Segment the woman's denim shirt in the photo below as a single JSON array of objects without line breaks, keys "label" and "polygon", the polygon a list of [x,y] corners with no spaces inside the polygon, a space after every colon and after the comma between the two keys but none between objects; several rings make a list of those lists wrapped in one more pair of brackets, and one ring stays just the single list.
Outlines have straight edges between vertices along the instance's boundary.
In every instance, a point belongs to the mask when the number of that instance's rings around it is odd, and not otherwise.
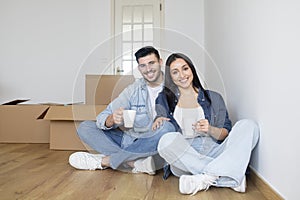
[{"label": "woman's denim shirt", "polygon": [[[228,134],[231,130],[232,126],[231,120],[229,118],[227,110],[224,101],[222,97],[219,93],[212,91],[206,90],[211,100],[211,104],[205,96],[203,91],[200,89],[198,93],[198,97],[197,98],[198,102],[201,106],[204,112],[205,118],[209,121],[210,125],[216,127],[220,128],[224,128],[228,130]],[[157,114],[156,118],[159,117],[165,117],[170,118],[170,121],[174,126],[177,132],[181,132],[181,129],[177,123],[173,116],[173,113],[169,108],[166,95],[161,91],[156,100],[156,110]],[[166,179],[171,175],[170,165],[166,164],[163,168],[164,174],[162,179]],[[177,91],[176,95],[176,99],[172,103],[174,108],[177,104],[178,99],[180,94]],[[223,141],[216,141],[217,143],[221,143]]]},{"label": "woman's denim shirt", "polygon": [[[224,128],[228,130],[228,134],[231,130],[232,126],[231,120],[229,118],[227,110],[224,101],[222,97],[219,93],[213,91],[207,90],[207,92],[211,100],[211,104],[209,101],[205,96],[203,91],[199,88],[198,96],[197,98],[198,102],[201,106],[204,112],[205,117],[209,122],[210,125],[216,127],[220,128]],[[159,117],[165,117],[170,118],[170,122],[174,125],[177,132],[181,132],[181,130],[179,126],[173,116],[173,113],[169,108],[167,101],[166,95],[162,92],[161,92],[156,100],[156,110],[157,114],[156,118]],[[177,105],[177,101],[179,97],[179,92],[177,92],[176,95],[177,98],[172,102],[174,107]]]},{"label": "woman's denim shirt", "polygon": [[147,100],[148,96],[147,86],[145,80],[142,78],[137,80],[122,91],[119,96],[110,103],[105,110],[98,115],[96,119],[96,123],[97,127],[104,130],[114,129],[124,124],[114,125],[109,128],[105,126],[105,122],[107,117],[112,114],[115,110],[120,108],[136,110],[136,115],[133,128],[125,131],[129,134],[134,135],[137,133],[142,133],[151,130],[153,120],[153,116],[152,118],[153,113],[149,104]]}]

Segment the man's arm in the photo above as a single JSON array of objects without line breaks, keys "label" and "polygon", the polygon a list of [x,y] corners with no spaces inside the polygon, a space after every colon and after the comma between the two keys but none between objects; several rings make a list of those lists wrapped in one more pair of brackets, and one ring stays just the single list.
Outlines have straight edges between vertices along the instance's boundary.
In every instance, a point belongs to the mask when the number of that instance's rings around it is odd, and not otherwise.
[{"label": "man's arm", "polygon": [[130,107],[130,96],[131,98],[133,91],[134,93],[134,86],[135,82],[123,90],[118,97],[111,102],[104,111],[103,111],[97,116],[96,123],[97,127],[101,129],[106,130],[113,128],[116,128],[123,123],[123,108],[129,109]]}]

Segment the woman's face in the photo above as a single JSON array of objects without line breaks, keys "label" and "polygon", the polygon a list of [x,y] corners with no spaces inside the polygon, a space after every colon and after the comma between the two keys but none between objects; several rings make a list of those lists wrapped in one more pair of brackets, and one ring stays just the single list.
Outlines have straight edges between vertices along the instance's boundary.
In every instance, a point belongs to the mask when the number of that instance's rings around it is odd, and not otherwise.
[{"label": "woman's face", "polygon": [[192,86],[193,76],[192,70],[191,69],[184,59],[178,58],[170,64],[170,71],[171,77],[173,81],[178,87],[183,88],[187,88],[191,86]]}]

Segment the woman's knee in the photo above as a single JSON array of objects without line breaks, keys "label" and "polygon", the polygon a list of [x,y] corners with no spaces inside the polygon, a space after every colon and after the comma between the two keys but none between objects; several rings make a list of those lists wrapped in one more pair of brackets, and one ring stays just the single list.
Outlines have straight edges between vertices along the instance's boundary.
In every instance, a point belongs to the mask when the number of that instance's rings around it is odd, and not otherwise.
[{"label": "woman's knee", "polygon": [[258,141],[260,135],[260,131],[258,123],[253,120],[249,119],[241,119],[243,120],[239,120],[236,124],[236,126],[242,128],[240,129],[248,130],[250,131],[242,131],[240,132],[251,134],[253,135],[253,139],[254,141]]},{"label": "woman's knee", "polygon": [[158,152],[161,152],[168,149],[174,141],[178,136],[178,135],[182,135],[180,133],[176,132],[171,132],[164,134],[160,139],[158,145],[157,150],[158,148]]}]

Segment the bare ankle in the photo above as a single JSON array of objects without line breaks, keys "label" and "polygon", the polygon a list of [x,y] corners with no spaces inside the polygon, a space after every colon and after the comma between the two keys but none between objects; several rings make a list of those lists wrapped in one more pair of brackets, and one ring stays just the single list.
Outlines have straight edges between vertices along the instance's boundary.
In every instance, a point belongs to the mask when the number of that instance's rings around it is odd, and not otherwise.
[{"label": "bare ankle", "polygon": [[133,168],[134,168],[134,162],[136,161],[128,161],[127,164],[128,165]]},{"label": "bare ankle", "polygon": [[104,167],[110,167],[110,157],[108,156],[106,156],[102,158],[101,166]]}]

